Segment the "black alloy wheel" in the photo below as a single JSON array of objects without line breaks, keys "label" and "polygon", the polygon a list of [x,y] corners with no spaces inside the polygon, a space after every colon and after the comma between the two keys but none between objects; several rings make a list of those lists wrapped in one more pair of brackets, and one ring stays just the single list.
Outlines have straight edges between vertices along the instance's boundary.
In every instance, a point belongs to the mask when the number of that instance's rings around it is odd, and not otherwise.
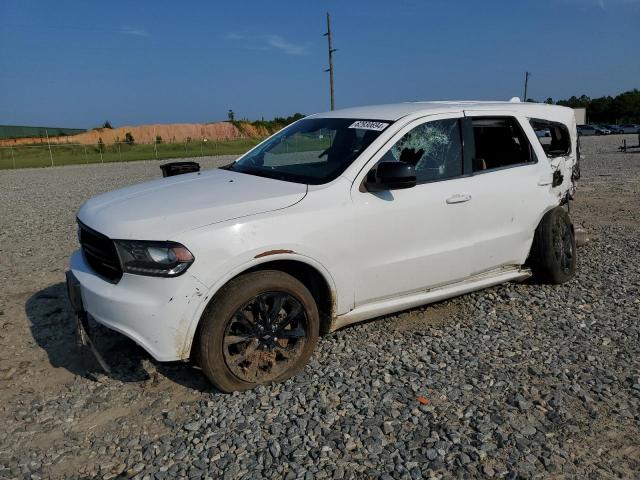
[{"label": "black alloy wheel", "polygon": [[574,229],[567,211],[561,207],[556,207],[545,214],[541,220],[535,232],[527,264],[531,269],[535,280],[544,283],[559,284],[567,282],[575,276],[577,265],[577,255]]},{"label": "black alloy wheel", "polygon": [[552,236],[554,245],[553,246],[553,252],[559,266],[563,273],[568,273],[571,271],[574,261],[574,253],[571,226],[566,223],[562,217],[558,216],[555,220],[553,226],[553,232]]},{"label": "black alloy wheel", "polygon": [[207,377],[220,391],[229,392],[249,389],[261,384],[283,381],[293,376],[303,368],[312,354],[318,339],[320,323],[318,309],[314,297],[301,281],[282,271],[265,270],[243,274],[229,281],[211,300],[202,317],[195,343],[195,356]]},{"label": "black alloy wheel", "polygon": [[253,298],[234,313],[227,323],[223,340],[224,358],[227,367],[242,381],[254,383],[266,383],[279,377],[297,362],[302,352],[308,331],[308,322],[306,314],[300,302],[293,296],[285,292],[265,292]]}]

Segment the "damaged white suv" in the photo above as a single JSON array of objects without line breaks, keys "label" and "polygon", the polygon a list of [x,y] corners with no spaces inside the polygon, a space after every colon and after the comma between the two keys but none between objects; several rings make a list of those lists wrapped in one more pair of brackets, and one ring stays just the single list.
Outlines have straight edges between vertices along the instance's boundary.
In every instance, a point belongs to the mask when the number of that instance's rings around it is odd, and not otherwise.
[{"label": "damaged white suv", "polygon": [[[332,331],[352,323],[533,275],[539,280],[558,284],[571,279],[576,269],[576,248],[573,227],[566,209],[580,171],[575,119],[571,108],[515,102],[425,102],[355,108],[308,116],[274,135],[227,167],[156,180],[100,195],[83,204],[78,214],[80,249],[72,255],[66,281],[81,331],[85,332],[87,316],[135,340],[159,362],[194,358],[217,389],[228,392],[288,378],[306,364],[321,332]],[[550,131],[550,135],[539,139],[535,131]]]}]

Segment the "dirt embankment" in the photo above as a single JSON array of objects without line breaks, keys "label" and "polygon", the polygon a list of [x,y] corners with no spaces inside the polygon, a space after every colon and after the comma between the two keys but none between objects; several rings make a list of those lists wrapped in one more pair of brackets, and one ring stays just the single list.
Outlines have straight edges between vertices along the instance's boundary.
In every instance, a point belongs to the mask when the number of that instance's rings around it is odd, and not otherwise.
[{"label": "dirt embankment", "polygon": [[[195,141],[204,139],[211,140],[227,140],[239,138],[259,138],[267,136],[270,132],[265,127],[257,127],[248,123],[240,122],[233,124],[229,122],[218,122],[203,124],[162,124],[135,126],[127,126],[110,129],[103,128],[95,129],[77,135],[49,137],[49,142],[53,144],[68,143],[92,145],[98,143],[100,138],[106,144],[125,141],[126,134],[130,132],[136,143],[153,143],[158,135],[162,137],[162,141],[168,143],[191,140]],[[39,143],[46,143],[48,139],[41,137],[24,138],[5,140],[0,140],[0,145],[21,145]]]}]

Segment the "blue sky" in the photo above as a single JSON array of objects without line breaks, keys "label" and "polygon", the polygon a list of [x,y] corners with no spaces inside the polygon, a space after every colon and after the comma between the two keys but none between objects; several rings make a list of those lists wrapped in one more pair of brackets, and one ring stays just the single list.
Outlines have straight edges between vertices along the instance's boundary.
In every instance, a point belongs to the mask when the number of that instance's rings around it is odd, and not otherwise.
[{"label": "blue sky", "polygon": [[540,100],[586,94],[595,97],[640,87],[640,0],[463,0],[241,1],[68,1],[1,0],[0,15],[0,123],[93,128],[108,118],[115,125],[180,122],[204,122],[224,119],[230,107],[238,117],[259,118],[328,110],[329,101],[326,68],[325,10],[331,11],[334,37],[337,107],[425,99],[504,99],[522,95],[524,70],[532,71],[529,95]]}]

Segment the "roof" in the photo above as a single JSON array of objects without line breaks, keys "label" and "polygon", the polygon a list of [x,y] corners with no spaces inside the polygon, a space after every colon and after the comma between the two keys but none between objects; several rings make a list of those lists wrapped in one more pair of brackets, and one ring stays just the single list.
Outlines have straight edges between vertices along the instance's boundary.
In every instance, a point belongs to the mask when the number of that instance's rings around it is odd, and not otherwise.
[{"label": "roof", "polygon": [[347,118],[395,121],[410,114],[421,114],[425,115],[455,111],[470,110],[505,110],[523,113],[532,116],[538,115],[545,117],[552,111],[554,116],[565,117],[573,116],[573,110],[568,108],[554,105],[526,102],[511,101],[427,101],[423,102],[412,102],[355,107],[342,109],[311,115],[311,117],[338,118]]}]

